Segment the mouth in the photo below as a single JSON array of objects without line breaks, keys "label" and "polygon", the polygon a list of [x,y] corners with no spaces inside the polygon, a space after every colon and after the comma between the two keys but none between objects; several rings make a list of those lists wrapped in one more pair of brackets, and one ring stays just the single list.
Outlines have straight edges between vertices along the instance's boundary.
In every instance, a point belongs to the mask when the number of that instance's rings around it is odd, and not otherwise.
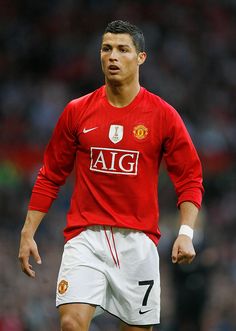
[{"label": "mouth", "polygon": [[109,65],[108,68],[109,72],[112,73],[117,73],[120,69],[118,66],[114,65]]}]

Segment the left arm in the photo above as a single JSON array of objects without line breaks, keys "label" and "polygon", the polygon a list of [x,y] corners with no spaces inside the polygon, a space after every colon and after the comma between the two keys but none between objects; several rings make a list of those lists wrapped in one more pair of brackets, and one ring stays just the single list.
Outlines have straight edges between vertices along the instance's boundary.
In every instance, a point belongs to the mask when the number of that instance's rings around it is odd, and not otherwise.
[{"label": "left arm", "polygon": [[202,170],[200,161],[189,134],[182,120],[178,114],[173,108],[169,108],[169,111],[166,112],[165,130],[164,157],[169,175],[175,187],[178,201],[177,204],[180,210],[180,226],[184,224],[184,231],[180,231],[185,234],[179,234],[173,246],[172,255],[172,263],[191,263],[196,254],[192,242],[192,236],[195,223],[202,200],[202,195],[204,191],[202,184]]},{"label": "left arm", "polygon": [[[188,235],[184,234],[179,234],[177,238],[174,243],[172,250],[172,262],[181,264],[184,263],[191,263],[193,260],[196,254],[193,245],[192,240]],[[195,224],[198,213],[198,208],[192,203],[187,201],[180,204],[180,226],[182,225],[186,225],[193,229]]]}]

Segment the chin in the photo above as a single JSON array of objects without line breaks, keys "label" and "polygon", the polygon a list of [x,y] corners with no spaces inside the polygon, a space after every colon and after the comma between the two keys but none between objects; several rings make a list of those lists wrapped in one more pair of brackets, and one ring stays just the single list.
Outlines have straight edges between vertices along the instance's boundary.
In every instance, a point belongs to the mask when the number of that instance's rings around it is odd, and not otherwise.
[{"label": "chin", "polygon": [[120,77],[113,75],[115,76],[110,76],[109,74],[109,77],[105,77],[108,79],[106,79],[108,83],[110,83],[114,85],[121,85],[123,81],[124,80]]}]

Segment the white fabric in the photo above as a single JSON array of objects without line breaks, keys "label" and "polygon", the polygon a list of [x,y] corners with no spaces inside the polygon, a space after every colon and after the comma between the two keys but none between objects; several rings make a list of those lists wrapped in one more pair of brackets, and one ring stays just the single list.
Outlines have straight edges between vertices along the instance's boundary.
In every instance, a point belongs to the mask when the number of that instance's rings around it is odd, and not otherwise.
[{"label": "white fabric", "polygon": [[149,325],[159,323],[160,309],[160,288],[159,265],[159,258],[156,246],[145,234],[139,231],[126,229],[97,226],[93,226],[84,231],[76,237],[70,240],[65,244],[60,271],[58,277],[57,289],[60,283],[66,282],[68,285],[62,294],[57,290],[56,304],[57,306],[68,303],[90,303],[98,306],[94,316],[101,312],[101,307],[105,310],[116,316],[125,322],[132,325]]},{"label": "white fabric", "polygon": [[179,235],[185,235],[189,237],[191,238],[189,239],[193,239],[193,235],[194,231],[193,230],[190,226],[186,225],[181,225],[179,231]]}]

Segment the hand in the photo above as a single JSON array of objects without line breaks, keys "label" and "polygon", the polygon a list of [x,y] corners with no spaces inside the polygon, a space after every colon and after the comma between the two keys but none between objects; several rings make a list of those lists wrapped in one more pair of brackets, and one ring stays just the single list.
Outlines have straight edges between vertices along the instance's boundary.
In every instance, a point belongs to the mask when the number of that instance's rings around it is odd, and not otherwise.
[{"label": "hand", "polygon": [[184,264],[188,263],[188,264],[192,262],[196,255],[193,245],[192,241],[188,236],[184,235],[179,235],[175,241],[173,246],[172,253],[172,261],[173,263]]},{"label": "hand", "polygon": [[19,259],[21,264],[21,268],[24,273],[29,276],[33,278],[35,277],[35,272],[33,269],[31,264],[29,264],[29,259],[31,254],[33,256],[37,264],[42,264],[41,259],[39,254],[38,251],[37,245],[33,237],[22,234],[21,237],[19,252]]}]

